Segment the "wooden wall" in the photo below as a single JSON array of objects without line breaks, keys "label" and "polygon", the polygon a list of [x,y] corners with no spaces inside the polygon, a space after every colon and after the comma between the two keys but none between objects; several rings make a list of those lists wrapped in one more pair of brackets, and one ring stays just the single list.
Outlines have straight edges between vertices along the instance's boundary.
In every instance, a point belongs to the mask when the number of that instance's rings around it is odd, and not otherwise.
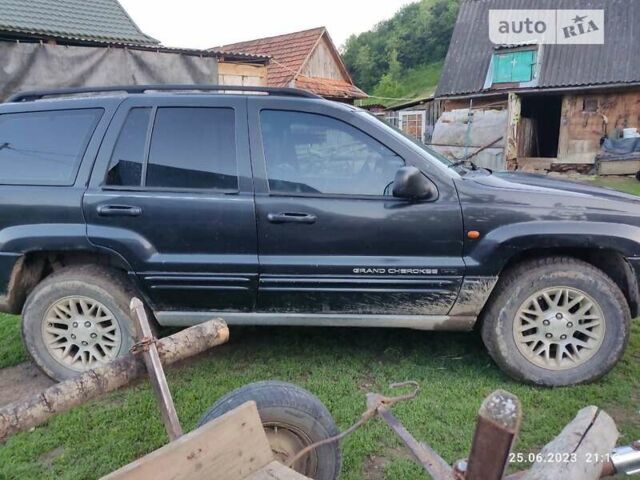
[{"label": "wooden wall", "polygon": [[[600,149],[600,140],[603,135],[612,135],[616,129],[631,127],[640,127],[640,87],[630,91],[594,94],[576,94],[566,95],[563,100],[558,155],[558,163],[581,164],[594,163],[595,157]],[[597,103],[597,112],[592,112],[585,111],[585,102],[589,100]]]},{"label": "wooden wall", "polygon": [[327,78],[337,80],[347,80],[340,68],[337,60],[332,52],[332,49],[328,46],[326,37],[323,37],[309,58],[301,72],[303,76],[310,77]]},{"label": "wooden wall", "polygon": [[218,83],[221,85],[248,86],[267,86],[267,65],[260,65],[244,63],[226,62],[220,62],[218,65]]}]

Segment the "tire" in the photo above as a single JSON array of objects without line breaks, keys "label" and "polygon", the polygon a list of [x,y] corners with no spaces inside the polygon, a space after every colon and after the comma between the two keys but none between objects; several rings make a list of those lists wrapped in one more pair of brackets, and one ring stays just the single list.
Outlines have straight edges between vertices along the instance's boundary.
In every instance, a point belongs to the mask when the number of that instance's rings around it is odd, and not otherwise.
[{"label": "tire", "polygon": [[[335,436],[339,433],[331,414],[318,398],[306,390],[288,383],[273,381],[266,381],[249,384],[223,396],[205,413],[197,425],[201,426],[251,400],[255,401],[264,427],[277,459],[282,463],[306,446],[321,440]],[[334,442],[314,450],[293,466],[298,472],[317,480],[335,480],[339,476],[341,464],[341,455],[338,442]],[[286,440],[293,440],[294,448],[286,448],[291,445],[280,441],[284,434]],[[274,426],[278,427],[280,431],[276,436]]]},{"label": "tire", "polygon": [[25,346],[37,366],[47,375],[57,381],[62,381],[128,353],[133,344],[134,328],[129,312],[129,303],[134,293],[125,276],[104,267],[89,265],[65,267],[44,279],[28,296],[22,312],[22,335]]},{"label": "tire", "polygon": [[566,257],[550,257],[521,263],[503,277],[483,314],[481,330],[483,340],[491,356],[501,369],[517,380],[543,386],[565,386],[593,382],[608,373],[622,357],[630,336],[631,315],[626,299],[617,285],[602,271],[583,261]]}]

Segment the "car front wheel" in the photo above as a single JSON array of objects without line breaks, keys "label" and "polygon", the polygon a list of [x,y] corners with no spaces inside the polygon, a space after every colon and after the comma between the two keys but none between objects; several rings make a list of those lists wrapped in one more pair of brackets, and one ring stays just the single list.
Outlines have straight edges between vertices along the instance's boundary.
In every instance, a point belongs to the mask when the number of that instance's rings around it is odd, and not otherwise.
[{"label": "car front wheel", "polygon": [[501,281],[483,317],[482,335],[489,352],[498,365],[514,378],[530,383],[548,386],[564,386],[594,381],[609,372],[621,358],[629,339],[630,313],[626,300],[619,288],[604,272],[583,261],[564,257],[552,257],[524,263],[510,271]]}]

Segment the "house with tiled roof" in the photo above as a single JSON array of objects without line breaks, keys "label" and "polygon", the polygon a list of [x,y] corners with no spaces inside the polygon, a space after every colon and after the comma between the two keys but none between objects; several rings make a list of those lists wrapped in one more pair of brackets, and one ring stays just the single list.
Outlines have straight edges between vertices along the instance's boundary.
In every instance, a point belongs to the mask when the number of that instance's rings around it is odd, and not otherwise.
[{"label": "house with tiled roof", "polygon": [[301,88],[318,94],[326,98],[352,103],[356,99],[368,97],[367,95],[355,85],[337,49],[324,26],[308,30],[231,44],[213,48],[212,51],[228,50],[245,52],[249,54],[268,55],[270,60],[267,70],[267,82],[270,87],[292,87]]},{"label": "house with tiled roof", "polygon": [[250,54],[234,51],[216,51],[170,48],[162,46],[159,41],[142,32],[117,0],[0,0],[0,101],[19,91],[67,87],[85,87],[142,84],[185,84],[266,85],[268,56]]}]

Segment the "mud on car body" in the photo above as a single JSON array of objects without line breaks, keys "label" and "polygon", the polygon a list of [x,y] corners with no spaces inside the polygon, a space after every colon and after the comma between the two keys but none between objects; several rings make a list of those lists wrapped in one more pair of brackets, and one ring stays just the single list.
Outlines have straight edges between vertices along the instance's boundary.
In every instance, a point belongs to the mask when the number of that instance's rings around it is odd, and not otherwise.
[{"label": "mud on car body", "polygon": [[289,89],[261,89],[259,96],[227,87],[163,87],[117,87],[94,96],[39,92],[21,95],[0,106],[0,304],[2,311],[22,314],[24,342],[37,364],[50,376],[60,380],[125,353],[131,344],[131,324],[126,303],[133,294],[142,297],[160,325],[187,326],[220,314],[229,324],[354,326],[450,330],[479,330],[490,353],[501,368],[519,380],[545,385],[564,385],[593,381],[608,372],[621,357],[628,340],[631,318],[638,314],[640,258],[640,202],[635,196],[536,175],[493,172],[470,165],[454,164],[361,110]]}]

